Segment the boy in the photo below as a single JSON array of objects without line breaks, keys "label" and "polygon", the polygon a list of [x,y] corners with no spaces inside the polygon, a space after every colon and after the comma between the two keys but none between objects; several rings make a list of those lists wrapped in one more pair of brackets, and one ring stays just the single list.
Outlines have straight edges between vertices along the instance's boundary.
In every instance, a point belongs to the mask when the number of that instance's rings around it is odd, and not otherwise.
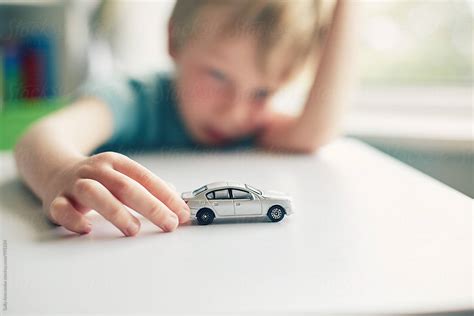
[{"label": "boy", "polygon": [[[86,86],[73,104],[41,120],[30,127],[15,148],[15,157],[19,172],[33,192],[42,200],[45,213],[51,221],[77,233],[89,233],[92,225],[85,214],[93,208],[128,236],[137,235],[141,222],[126,209],[125,205],[138,212],[165,231],[172,231],[189,219],[189,209],[177,193],[156,175],[124,155],[107,150],[142,148],[213,146],[230,146],[240,144],[254,144],[264,148],[298,152],[312,152],[331,139],[346,86],[351,60],[352,41],[349,37],[352,19],[350,3],[340,0],[336,4],[330,29],[322,51],[320,43],[322,26],[321,1],[315,0],[283,1],[267,0],[218,1],[214,0],[178,0],[169,23],[169,53],[177,67],[174,76],[159,74],[144,81],[121,78]],[[270,111],[269,103],[270,97],[298,71],[308,58],[317,61],[318,67],[313,85],[302,113],[294,118]],[[94,150],[99,153],[89,156]]]}]

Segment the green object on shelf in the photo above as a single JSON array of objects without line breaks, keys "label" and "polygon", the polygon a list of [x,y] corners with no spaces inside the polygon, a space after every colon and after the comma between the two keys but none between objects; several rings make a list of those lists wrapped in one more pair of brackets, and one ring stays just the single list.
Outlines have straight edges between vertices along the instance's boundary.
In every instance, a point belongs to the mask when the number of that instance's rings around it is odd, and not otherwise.
[{"label": "green object on shelf", "polygon": [[51,100],[23,101],[7,102],[3,105],[3,109],[0,113],[0,150],[11,150],[20,136],[32,122],[47,114],[57,110],[66,104],[66,99],[53,99]]}]

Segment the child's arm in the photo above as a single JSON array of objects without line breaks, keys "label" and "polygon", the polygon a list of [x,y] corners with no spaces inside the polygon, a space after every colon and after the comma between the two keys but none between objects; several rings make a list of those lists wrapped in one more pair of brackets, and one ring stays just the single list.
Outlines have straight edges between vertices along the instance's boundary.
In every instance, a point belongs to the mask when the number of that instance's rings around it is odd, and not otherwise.
[{"label": "child's arm", "polygon": [[89,221],[84,215],[87,211],[94,209],[120,229],[127,236],[135,235],[139,231],[140,223],[125,207],[126,205],[142,214],[164,230],[169,231],[174,230],[178,224],[178,219],[182,222],[189,218],[188,208],[177,192],[171,190],[167,184],[144,167],[123,155],[109,152],[88,157],[89,153],[109,139],[113,132],[113,123],[112,116],[106,104],[96,98],[83,98],[71,105],[33,124],[17,144],[15,150],[15,158],[19,172],[26,183],[42,201],[44,210],[51,221],[77,233],[87,233],[91,229]]},{"label": "child's arm", "polygon": [[273,112],[259,139],[259,143],[266,148],[303,152],[313,152],[326,143],[337,133],[338,123],[345,100],[353,80],[355,42],[354,11],[357,4],[352,1],[338,0],[335,10],[327,41],[318,68],[316,76],[303,111],[297,118]]}]

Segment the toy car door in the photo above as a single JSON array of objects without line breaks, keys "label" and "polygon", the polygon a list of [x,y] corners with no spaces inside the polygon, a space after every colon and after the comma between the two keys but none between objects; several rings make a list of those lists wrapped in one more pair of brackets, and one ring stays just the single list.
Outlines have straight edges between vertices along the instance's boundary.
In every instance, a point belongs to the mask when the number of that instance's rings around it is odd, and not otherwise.
[{"label": "toy car door", "polygon": [[261,215],[261,203],[259,199],[255,197],[249,192],[244,190],[236,189],[231,189],[235,212],[235,215]]},{"label": "toy car door", "polygon": [[216,214],[216,215],[221,216],[230,216],[234,215],[234,205],[229,193],[229,189],[220,189],[207,193],[206,196],[209,201],[211,206]]}]

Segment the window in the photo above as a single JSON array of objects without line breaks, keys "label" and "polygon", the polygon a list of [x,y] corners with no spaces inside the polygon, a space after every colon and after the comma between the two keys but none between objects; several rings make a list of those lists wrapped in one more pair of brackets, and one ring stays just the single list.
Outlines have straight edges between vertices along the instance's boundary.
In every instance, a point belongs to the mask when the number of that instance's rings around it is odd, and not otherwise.
[{"label": "window", "polygon": [[241,190],[233,189],[232,190],[232,195],[233,199],[251,200],[252,199],[252,195],[249,192]]},{"label": "window", "polygon": [[436,151],[460,154],[472,150],[472,91],[473,69],[472,22],[474,7],[471,1],[363,1],[359,3],[363,8],[360,12],[365,16],[360,25],[360,66],[362,82],[344,126],[345,134],[358,138],[387,152],[398,153],[404,152],[403,156],[412,155],[409,164],[421,162],[421,151]]},{"label": "window", "polygon": [[211,192],[214,194],[214,198],[212,199],[230,199],[229,192],[229,190],[227,189],[221,189],[223,190],[218,190]]},{"label": "window", "polygon": [[370,1],[360,2],[361,11],[364,15],[361,25],[361,67],[363,83],[367,85],[436,85],[469,85],[472,80],[472,19],[474,6],[466,0],[458,1],[422,1]]},{"label": "window", "polygon": [[206,194],[207,199],[209,200],[213,200],[214,198],[214,192],[210,192]]}]

